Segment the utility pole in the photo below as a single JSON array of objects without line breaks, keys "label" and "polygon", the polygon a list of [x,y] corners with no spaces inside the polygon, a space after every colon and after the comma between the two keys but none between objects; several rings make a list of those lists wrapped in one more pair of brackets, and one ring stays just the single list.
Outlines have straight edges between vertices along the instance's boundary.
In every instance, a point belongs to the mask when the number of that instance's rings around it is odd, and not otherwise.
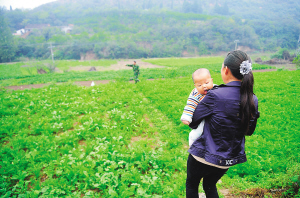
[{"label": "utility pole", "polygon": [[52,49],[54,46],[53,47],[51,42],[49,43],[50,45],[51,46],[47,48],[50,48],[51,52],[53,65],[54,65],[54,58],[53,49]]},{"label": "utility pole", "polygon": [[299,37],[297,45],[296,55],[300,55],[300,34]]},{"label": "utility pole", "polygon": [[236,40],[234,41],[235,45],[235,50],[237,50],[237,45],[238,47],[237,43],[240,41],[238,40]]},{"label": "utility pole", "polygon": [[54,62],[54,58],[53,49],[55,46],[52,46],[52,44],[50,41],[49,45],[50,43],[50,47],[47,48],[50,48],[51,51],[52,61],[53,64],[52,67],[50,67],[51,72],[53,70],[54,71],[55,66]]},{"label": "utility pole", "polygon": [[300,36],[299,34],[298,45],[298,49],[300,46]]}]

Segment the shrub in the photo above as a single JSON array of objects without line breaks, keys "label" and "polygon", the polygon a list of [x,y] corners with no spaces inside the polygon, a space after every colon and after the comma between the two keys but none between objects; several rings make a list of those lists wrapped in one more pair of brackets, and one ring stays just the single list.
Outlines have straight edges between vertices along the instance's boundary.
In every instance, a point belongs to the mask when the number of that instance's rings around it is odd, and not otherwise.
[{"label": "shrub", "polygon": [[277,53],[273,55],[271,55],[271,58],[275,58],[288,60],[290,57],[289,51],[285,48],[281,48],[281,50],[280,48],[278,52],[277,50]]},{"label": "shrub", "polygon": [[298,55],[298,56],[294,58],[293,63],[295,63],[298,71],[299,68],[300,70],[300,55]]}]

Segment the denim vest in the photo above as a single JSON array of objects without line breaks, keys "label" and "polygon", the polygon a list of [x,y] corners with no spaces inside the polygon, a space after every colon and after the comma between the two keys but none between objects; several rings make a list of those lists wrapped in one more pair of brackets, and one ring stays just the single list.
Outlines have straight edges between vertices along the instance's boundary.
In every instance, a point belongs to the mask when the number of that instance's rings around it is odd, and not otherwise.
[{"label": "denim vest", "polygon": [[[240,106],[240,91],[241,81],[233,81],[225,85],[221,85],[211,89],[198,105],[195,110],[192,122],[189,126],[194,129],[198,126],[203,119],[205,119],[205,123],[203,133],[191,146],[188,152],[193,155],[200,157],[213,164],[221,166],[230,166],[241,163],[246,162],[247,160],[245,152],[245,136],[241,129]],[[253,95],[256,108],[256,112],[253,118],[250,122],[248,135],[252,135],[255,129],[257,121],[259,117],[257,96]]]}]

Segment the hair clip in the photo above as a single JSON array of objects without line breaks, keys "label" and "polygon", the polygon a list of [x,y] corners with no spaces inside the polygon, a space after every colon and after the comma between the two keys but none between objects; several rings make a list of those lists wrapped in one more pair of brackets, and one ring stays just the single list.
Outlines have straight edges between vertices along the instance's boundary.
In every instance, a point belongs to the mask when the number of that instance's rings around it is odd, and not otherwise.
[{"label": "hair clip", "polygon": [[244,77],[244,75],[249,73],[252,69],[252,64],[248,61],[250,60],[245,60],[247,61],[243,61],[240,65],[240,72]]}]

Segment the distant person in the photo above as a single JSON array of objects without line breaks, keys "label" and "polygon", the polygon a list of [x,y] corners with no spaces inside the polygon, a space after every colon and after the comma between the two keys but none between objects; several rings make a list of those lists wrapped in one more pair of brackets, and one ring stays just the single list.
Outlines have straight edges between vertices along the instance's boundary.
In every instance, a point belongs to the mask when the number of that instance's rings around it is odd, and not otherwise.
[{"label": "distant person", "polygon": [[244,52],[237,50],[229,53],[222,64],[221,71],[222,80],[225,84],[212,88],[207,94],[199,103],[196,108],[191,122],[189,126],[195,130],[204,118],[205,122],[203,133],[191,146],[188,151],[186,188],[186,197],[191,198],[198,197],[198,189],[200,181],[203,177],[203,188],[207,198],[212,198],[219,197],[217,191],[216,184],[231,166],[242,163],[247,162],[245,151],[245,135],[252,135],[256,127],[257,119],[259,118],[258,105],[258,100],[253,92],[254,78],[252,72],[252,65],[250,57]]},{"label": "distant person", "polygon": [[[212,89],[214,85],[209,70],[204,68],[200,68],[202,69],[197,69],[192,75],[193,82],[195,87],[190,94],[187,101],[187,105],[184,108],[184,110],[181,118],[182,123],[188,125],[192,122],[193,115],[196,108],[199,102],[204,98],[208,91],[208,90]],[[191,146],[194,141],[199,137],[200,137],[203,132],[203,127],[205,122],[204,118],[197,129],[193,129],[189,134],[189,146]]]},{"label": "distant person", "polygon": [[139,70],[139,66],[137,64],[136,66],[136,61],[135,60],[133,64],[128,64],[125,66],[132,67],[133,67],[134,77],[135,83],[139,82],[138,75],[140,74]]}]

